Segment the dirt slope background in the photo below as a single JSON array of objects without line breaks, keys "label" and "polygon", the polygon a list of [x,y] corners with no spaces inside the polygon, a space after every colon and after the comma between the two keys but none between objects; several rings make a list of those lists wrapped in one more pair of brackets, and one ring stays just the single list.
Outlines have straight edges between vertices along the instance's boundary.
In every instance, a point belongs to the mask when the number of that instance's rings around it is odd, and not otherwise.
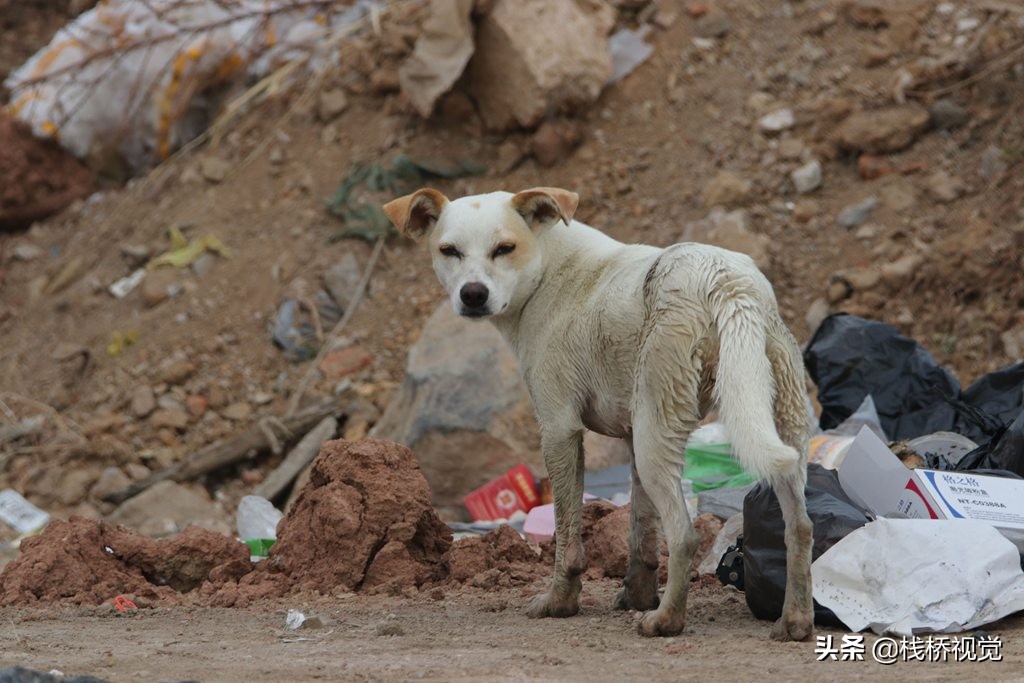
[{"label": "dirt slope background", "polygon": [[[581,193],[580,218],[623,240],[665,245],[684,239],[713,240],[754,253],[775,285],[783,315],[801,341],[827,310],[843,310],[891,322],[926,345],[965,382],[1022,357],[1022,185],[1022,69],[1012,67],[1024,33],[1020,11],[987,11],[968,4],[799,2],[721,3],[710,29],[682,3],[665,1],[651,59],[575,118],[550,121],[556,133],[493,135],[484,130],[469,98],[457,91],[445,98],[433,119],[422,121],[397,92],[395,73],[423,14],[411,12],[351,45],[343,70],[325,88],[347,92],[347,107],[334,118],[315,102],[281,121],[290,101],[269,102],[243,120],[221,145],[177,158],[121,189],[111,188],[24,233],[4,235],[0,321],[0,376],[19,413],[36,409],[26,398],[51,406],[60,415],[60,435],[9,455],[5,478],[45,497],[61,483],[35,465],[75,459],[100,465],[159,467],[262,416],[279,414],[307,367],[287,361],[270,340],[270,330],[283,297],[312,298],[330,268],[350,254],[364,267],[370,247],[358,238],[327,243],[342,226],[323,206],[356,163],[388,163],[401,153],[417,159],[474,160],[489,167],[486,175],[434,183],[451,195],[544,185],[565,186]],[[393,237],[373,273],[367,299],[346,329],[346,339],[372,358],[368,367],[345,368],[351,391],[382,408],[401,377],[406,351],[442,294],[420,247]],[[235,252],[232,259],[211,257],[192,270],[161,269],[123,300],[113,299],[105,287],[130,273],[143,258],[167,250],[172,227],[191,239],[213,234]],[[892,82],[901,70],[948,53],[955,42],[980,43],[975,69],[985,78],[924,80],[918,96],[892,113]],[[821,163],[821,187],[802,195],[794,189],[791,171],[816,160]],[[767,133],[760,119],[783,108],[793,112],[792,127]],[[155,411],[132,413],[131,399],[148,385],[160,400]],[[329,394],[339,380],[319,380],[311,394]],[[712,203],[741,214],[707,219]],[[71,491],[49,505],[69,506],[83,498]],[[106,351],[122,337],[130,341],[114,358]],[[26,22],[38,22],[37,9],[25,10]],[[839,223],[845,208],[862,214]],[[536,153],[555,162],[542,167]],[[364,193],[373,202],[389,197]]]}]

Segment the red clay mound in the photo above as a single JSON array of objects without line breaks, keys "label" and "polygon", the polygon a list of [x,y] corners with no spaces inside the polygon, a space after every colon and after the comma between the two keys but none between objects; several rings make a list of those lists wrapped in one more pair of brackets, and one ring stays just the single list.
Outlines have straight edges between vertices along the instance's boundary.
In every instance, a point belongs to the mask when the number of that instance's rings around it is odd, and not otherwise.
[{"label": "red clay mound", "polygon": [[76,199],[86,197],[93,191],[94,183],[92,173],[55,142],[36,138],[26,124],[0,114],[0,229],[20,229],[28,226],[33,222],[60,211]]},{"label": "red clay mound", "polygon": [[444,577],[442,557],[451,545],[451,533],[431,507],[431,493],[411,450],[396,443],[372,439],[354,442],[341,440],[326,443],[312,465],[310,480],[278,527],[278,539],[260,570],[272,572],[274,581],[289,589],[325,591],[370,589],[376,591],[417,586]]},{"label": "red clay mound", "polygon": [[582,534],[589,567],[592,571],[602,576],[620,578],[626,576],[629,560],[629,542],[630,506],[618,507],[608,501],[592,501],[584,505],[582,512]]},{"label": "red clay mound", "polygon": [[511,527],[503,525],[485,535],[466,538],[455,542],[443,559],[451,580],[461,583],[468,583],[480,587],[503,586],[531,582],[539,576],[545,575],[550,569],[537,552]]},{"label": "red clay mound", "polygon": [[229,537],[192,526],[172,539],[155,540],[107,523],[74,516],[68,522],[53,521],[40,536],[26,539],[22,544],[19,558],[10,563],[0,575],[0,606],[22,605],[40,602],[62,602],[99,605],[121,594],[167,603],[182,602],[182,593],[190,591],[207,582],[233,582],[250,570],[248,548]]}]

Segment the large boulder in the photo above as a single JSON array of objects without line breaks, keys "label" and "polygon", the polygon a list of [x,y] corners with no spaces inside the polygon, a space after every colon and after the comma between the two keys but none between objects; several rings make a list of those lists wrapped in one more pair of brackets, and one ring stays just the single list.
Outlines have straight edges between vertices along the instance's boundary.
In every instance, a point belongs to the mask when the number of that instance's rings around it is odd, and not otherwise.
[{"label": "large boulder", "polygon": [[516,357],[493,325],[458,316],[445,301],[428,320],[417,343],[410,350],[403,384],[372,431],[371,435],[405,444],[414,451],[433,494],[434,505],[459,507],[465,494],[522,462],[538,473],[543,472],[539,435],[532,405],[521,377]]},{"label": "large boulder", "polygon": [[475,42],[476,48],[468,69],[470,95],[475,99],[487,128],[498,130],[535,126],[551,112],[581,107],[595,101],[612,73],[612,66],[607,44],[607,35],[614,20],[614,12],[602,1],[583,3],[572,0],[495,0],[492,10],[481,19],[477,27]]}]

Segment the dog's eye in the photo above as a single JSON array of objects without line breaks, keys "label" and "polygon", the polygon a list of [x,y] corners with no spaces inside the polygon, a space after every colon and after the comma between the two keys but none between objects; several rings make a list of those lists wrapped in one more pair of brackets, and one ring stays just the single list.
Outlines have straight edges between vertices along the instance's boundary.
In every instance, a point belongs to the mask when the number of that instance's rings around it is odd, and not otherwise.
[{"label": "dog's eye", "polygon": [[516,249],[516,245],[512,243],[505,243],[498,245],[492,253],[492,258],[496,258],[511,253]]},{"label": "dog's eye", "polygon": [[452,257],[461,258],[462,254],[457,248],[451,245],[444,245],[440,247],[440,253],[447,257]]}]

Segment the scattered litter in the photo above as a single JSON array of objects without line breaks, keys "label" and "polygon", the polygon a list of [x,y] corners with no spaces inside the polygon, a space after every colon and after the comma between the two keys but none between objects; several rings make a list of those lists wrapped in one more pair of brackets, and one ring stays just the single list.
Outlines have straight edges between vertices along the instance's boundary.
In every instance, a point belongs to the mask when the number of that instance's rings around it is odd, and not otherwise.
[{"label": "scattered litter", "polygon": [[284,300],[279,307],[272,332],[272,340],[279,348],[283,349],[285,357],[292,362],[300,362],[314,357],[316,353],[315,338],[315,330],[311,324],[296,325],[296,319],[299,305],[298,301],[289,298]]},{"label": "scattered litter", "polygon": [[[502,526],[510,526],[521,534],[525,534],[525,524],[529,515],[520,510],[512,514],[508,519],[500,520],[468,522],[447,522],[448,527],[453,531],[453,541],[477,536],[483,536]],[[543,506],[532,508],[531,513],[538,509]]]},{"label": "scattered litter", "polygon": [[712,489],[700,492],[697,496],[697,514],[711,513],[722,519],[730,519],[735,515],[742,512],[744,499],[747,494],[756,485],[752,483],[744,486]]},{"label": "scattered litter", "polygon": [[118,612],[123,613],[128,611],[137,609],[137,605],[131,600],[122,595],[118,595],[113,600],[113,605]]},{"label": "scattered litter", "polygon": [[136,270],[131,274],[120,279],[110,285],[108,290],[115,298],[122,299],[139,285],[145,277],[146,273],[145,269],[141,268]]},{"label": "scattered litter", "polygon": [[106,349],[108,356],[113,357],[117,357],[127,348],[133,345],[138,341],[139,335],[137,331],[131,330],[124,332],[116,330],[111,333],[111,339]]},{"label": "scattered litter", "polygon": [[0,491],[0,520],[12,528],[20,534],[28,534],[36,532],[46,526],[50,519],[50,515],[32,504],[16,491],[9,488]]},{"label": "scattered litter", "polygon": [[473,491],[464,498],[464,504],[474,521],[507,519],[517,511],[528,512],[539,504],[539,496],[533,475],[525,465],[517,465],[501,476]]},{"label": "scattered litter", "polygon": [[431,0],[429,14],[416,41],[414,51],[399,69],[399,81],[402,91],[409,99],[423,118],[429,117],[433,111],[435,103],[461,76],[474,51],[473,28],[471,17],[474,0]]},{"label": "scattered litter", "polygon": [[33,415],[21,419],[13,425],[0,427],[0,446],[39,433],[46,422],[46,415]]},{"label": "scattered litter", "polygon": [[328,212],[345,222],[345,227],[330,237],[331,242],[352,237],[372,242],[396,234],[392,224],[378,204],[357,201],[355,190],[363,186],[374,192],[384,192],[396,196],[408,193],[435,179],[451,179],[480,174],[486,171],[486,167],[471,161],[464,160],[449,164],[425,160],[415,160],[403,154],[395,157],[387,167],[378,164],[356,163],[327,203]]},{"label": "scattered litter", "polygon": [[[772,620],[781,617],[786,583],[786,555],[781,507],[773,490],[764,482],[759,482],[744,501],[742,542],[744,591],[748,607],[757,618]],[[813,464],[808,466],[805,492],[807,511],[813,525],[812,559],[818,557],[853,531],[869,522],[869,517],[842,488],[837,472]],[[828,608],[816,603],[814,607],[814,621],[818,624],[837,624],[836,617]]]},{"label": "scattered litter", "polygon": [[584,489],[587,494],[610,501],[616,505],[624,505],[630,501],[632,484],[631,465],[625,464],[594,471],[584,472]]},{"label": "scattered litter", "polygon": [[851,533],[816,560],[812,566],[815,599],[834,612],[848,628],[855,632],[869,628],[877,634],[889,633],[908,636],[926,632],[949,633],[970,630],[1024,609],[1024,577],[1017,548],[985,523],[968,520],[933,521],[881,518]]},{"label": "scattered litter", "polygon": [[703,426],[693,432],[686,446],[685,474],[687,479],[692,481],[692,491],[699,492],[717,488],[745,486],[756,480],[754,475],[744,470],[737,460],[733,457],[725,427],[721,422],[715,422]]},{"label": "scattered litter", "polygon": [[[1003,469],[1024,477],[1024,409],[1008,428],[997,435],[986,444],[964,454],[955,464],[957,470],[983,469]],[[957,451],[965,445],[961,443],[951,447]]]},{"label": "scattered litter", "polygon": [[[945,470],[958,469],[959,464],[967,454],[979,449],[976,443],[964,436],[950,432],[937,432],[905,442],[907,446],[915,453],[919,455],[930,469],[938,469]],[[978,465],[968,466],[968,469],[979,469]]]},{"label": "scattered litter", "polygon": [[155,159],[166,159],[174,149],[203,131],[211,103],[234,82],[272,75],[277,87],[297,69],[281,69],[290,62],[315,69],[333,56],[318,47],[332,47],[324,39],[340,33],[367,13],[369,2],[360,2],[351,7],[339,7],[337,3],[293,0],[243,0],[227,3],[216,0],[151,0],[144,2],[109,0],[79,15],[5,81],[14,115],[30,124],[37,136],[58,138],[62,145],[82,159],[91,154],[120,155],[136,172],[148,166]]},{"label": "scattered litter", "polygon": [[239,537],[249,546],[253,562],[266,557],[277,536],[276,529],[283,515],[269,500],[260,496],[252,495],[246,495],[240,501],[236,515],[236,526]]},{"label": "scattered litter", "polygon": [[845,492],[860,506],[878,516],[896,513],[904,517],[935,520],[962,519],[981,521],[997,528],[1015,542],[1024,541],[1024,478],[990,476],[974,471],[939,471],[927,469],[907,469],[880,439],[867,428],[863,428],[849,448],[847,455],[838,471],[839,480]]},{"label": "scattered litter", "polygon": [[303,612],[293,609],[289,609],[286,616],[285,625],[290,630],[297,630],[303,625],[306,620],[306,616]]},{"label": "scattered litter", "polygon": [[710,549],[697,568],[698,574],[702,575],[715,574],[729,548],[736,545],[738,537],[743,533],[743,516],[741,511],[737,513],[729,517],[717,535]]},{"label": "scattered litter", "polygon": [[[555,535],[555,510],[554,503],[534,506],[527,514],[522,530],[526,537],[536,543],[550,540]],[[594,496],[584,492],[583,503],[598,499]]]},{"label": "scattered litter", "polygon": [[653,46],[643,41],[651,29],[650,25],[645,25],[636,30],[621,28],[609,37],[608,44],[612,62],[612,73],[607,84],[615,83],[631,73],[651,56],[654,50]]},{"label": "scattered litter", "polygon": [[864,399],[856,411],[837,426],[810,438],[808,450],[808,462],[819,464],[828,469],[837,469],[840,465],[855,437],[862,427],[868,427],[882,440],[888,440],[882,428],[873,397],[869,394]]},{"label": "scattered litter", "polygon": [[825,319],[812,338],[804,353],[805,364],[818,389],[817,398],[822,407],[820,426],[825,430],[833,428],[853,413],[868,394],[873,397],[884,433],[894,440],[907,440],[941,431],[960,434],[983,446],[1019,415],[1024,406],[1024,361],[980,378],[964,391],[952,373],[941,367],[925,349],[889,325],[844,314],[836,314]]},{"label": "scattered litter", "polygon": [[150,269],[165,265],[180,268],[186,268],[195,262],[200,256],[208,251],[230,259],[232,252],[216,236],[208,235],[188,242],[178,227],[173,227],[168,231],[172,246],[171,250],[150,260],[145,268]]}]

